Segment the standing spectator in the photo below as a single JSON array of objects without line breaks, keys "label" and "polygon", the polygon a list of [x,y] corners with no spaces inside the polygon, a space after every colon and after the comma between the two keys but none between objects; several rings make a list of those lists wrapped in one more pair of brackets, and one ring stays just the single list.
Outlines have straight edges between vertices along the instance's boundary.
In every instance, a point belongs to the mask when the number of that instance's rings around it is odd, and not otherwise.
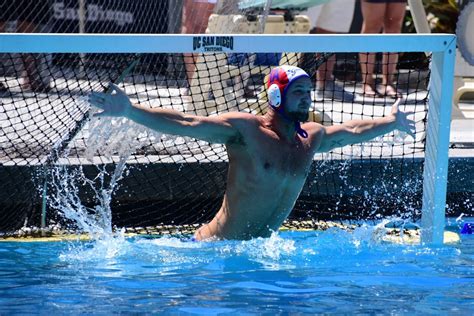
[{"label": "standing spectator", "polygon": [[[0,33],[5,32],[5,21],[3,16],[0,16]],[[3,82],[0,82],[0,94],[2,94],[8,92],[8,88],[6,86]],[[0,11],[2,9],[1,5],[0,7]],[[4,68],[2,72],[6,70]],[[3,65],[0,65],[1,66],[3,67]]]},{"label": "standing spectator", "polygon": [[[353,19],[355,4],[355,0],[332,0],[325,4],[315,6],[302,13],[310,18],[311,24],[311,29],[310,33],[317,34],[327,34],[348,33]],[[336,57],[335,54],[318,68],[316,76],[316,98],[320,100],[326,98],[349,102],[354,100],[354,94],[346,91],[342,85],[336,82],[333,73]]]},{"label": "standing spectator", "polygon": [[[221,15],[228,15],[239,14],[239,0],[223,0],[219,1],[215,0],[184,0],[182,16],[182,33],[189,34],[202,34],[206,32],[210,15],[214,13]],[[197,54],[184,54],[184,61],[188,83],[190,86],[195,70],[195,63],[197,58]],[[221,30],[225,33],[232,33],[231,30]]]},{"label": "standing spectator", "polygon": [[[361,0],[361,6],[363,18],[362,33],[367,34],[379,33],[382,31],[385,33],[400,33],[406,9],[406,0]],[[378,94],[395,98],[400,97],[400,93],[393,86],[396,67],[398,60],[398,53],[384,53],[382,59],[382,89],[376,90],[374,76],[375,53],[360,53],[359,56],[361,67],[363,86],[363,94],[367,96],[374,96]]]},{"label": "standing spectator", "polygon": [[[201,34],[205,33],[210,15],[213,13],[217,0],[184,0],[182,18],[182,33],[189,34]],[[190,84],[195,70],[196,54],[184,54],[184,60],[187,78]]]},{"label": "standing spectator", "polygon": [[[6,17],[4,11],[5,13],[5,8],[6,4],[4,0],[0,5],[0,33],[5,32]],[[0,93],[4,93],[8,91],[8,89],[6,85],[4,83],[0,82]],[[6,69],[2,69],[2,74],[5,70]],[[4,65],[0,65],[0,66],[4,67]]]},{"label": "standing spectator", "polygon": [[[13,22],[16,21],[16,32],[23,33],[32,33],[40,31],[39,25],[48,23],[50,17],[51,3],[49,0],[41,1],[19,0],[12,0],[10,1],[0,1],[0,32],[5,32],[5,23],[9,21]],[[46,92],[50,90],[50,78],[46,77],[41,74],[41,64],[42,56],[38,54],[31,54],[25,53],[21,55],[24,71],[22,89],[37,92]],[[0,90],[6,91],[8,89],[2,84],[0,84]]]}]

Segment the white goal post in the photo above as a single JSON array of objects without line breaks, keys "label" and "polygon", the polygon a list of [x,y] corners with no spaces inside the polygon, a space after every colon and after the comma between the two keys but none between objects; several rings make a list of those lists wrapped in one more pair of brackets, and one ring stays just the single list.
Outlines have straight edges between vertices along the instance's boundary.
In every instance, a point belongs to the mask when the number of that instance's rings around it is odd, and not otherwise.
[{"label": "white goal post", "polygon": [[[133,34],[122,35],[98,34],[4,34],[0,35],[0,53],[172,53],[199,53],[215,51],[242,53],[271,53],[275,51],[300,52],[428,52],[432,53],[429,90],[429,109],[428,113],[423,181],[422,222],[422,241],[431,244],[442,244],[445,215],[447,184],[449,139],[451,116],[456,39],[454,35],[442,34],[338,35],[238,35],[222,34],[183,35],[161,34],[157,35]],[[276,42],[279,46],[275,47]]]}]

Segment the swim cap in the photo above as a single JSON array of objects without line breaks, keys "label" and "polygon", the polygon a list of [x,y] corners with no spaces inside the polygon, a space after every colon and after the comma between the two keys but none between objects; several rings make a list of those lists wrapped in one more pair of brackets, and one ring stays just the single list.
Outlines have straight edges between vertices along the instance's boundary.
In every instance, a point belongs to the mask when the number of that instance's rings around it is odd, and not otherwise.
[{"label": "swim cap", "polygon": [[[308,74],[305,71],[298,67],[294,66],[283,65],[275,68],[271,70],[269,77],[267,88],[267,93],[270,106],[278,113],[286,119],[290,120],[285,114],[283,108],[283,102],[285,94],[292,83],[298,79],[304,77],[310,78]],[[304,138],[309,137],[306,131],[302,129],[299,121],[294,121],[295,129],[298,134]]]},{"label": "swim cap", "polygon": [[305,71],[300,68],[295,66],[284,65],[272,69],[270,73],[267,88],[267,92],[270,105],[275,109],[279,109],[281,112],[281,106],[283,102],[285,94],[291,84],[296,80],[302,77],[306,77],[309,78],[309,76]]}]

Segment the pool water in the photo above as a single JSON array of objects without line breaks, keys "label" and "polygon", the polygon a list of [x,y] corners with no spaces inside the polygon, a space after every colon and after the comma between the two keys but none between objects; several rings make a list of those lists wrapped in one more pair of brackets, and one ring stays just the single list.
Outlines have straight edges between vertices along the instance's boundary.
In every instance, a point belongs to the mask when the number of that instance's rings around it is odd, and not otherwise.
[{"label": "pool water", "polygon": [[90,242],[36,242],[32,243],[0,242],[0,314],[114,314],[118,313],[228,314],[369,313],[403,314],[407,313],[430,314],[472,315],[474,311],[474,236],[463,236],[460,243],[438,247],[415,245],[387,244],[373,238],[374,226],[366,225],[351,232],[335,229],[326,231],[282,232],[266,239],[256,239],[248,241],[190,242],[171,237],[153,238],[116,236]]}]

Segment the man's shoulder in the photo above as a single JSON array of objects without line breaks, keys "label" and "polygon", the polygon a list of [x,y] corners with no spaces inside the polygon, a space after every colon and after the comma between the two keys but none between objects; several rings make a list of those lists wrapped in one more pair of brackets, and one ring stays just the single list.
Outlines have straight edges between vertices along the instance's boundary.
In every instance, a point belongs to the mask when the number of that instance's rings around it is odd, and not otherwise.
[{"label": "man's shoulder", "polygon": [[309,141],[311,145],[313,149],[313,150],[317,150],[319,147],[324,138],[326,132],[326,128],[322,125],[318,123],[313,122],[309,122],[304,124],[303,123],[302,127],[308,134],[308,143]]},{"label": "man's shoulder", "polygon": [[307,122],[302,125],[302,128],[306,131],[311,134],[317,134],[324,133],[325,129],[326,128],[322,125],[318,123],[314,122]]},{"label": "man's shoulder", "polygon": [[226,144],[229,145],[243,145],[247,144],[249,137],[256,129],[256,128],[260,123],[260,118],[253,114],[242,112],[228,112],[218,116],[221,120],[225,121],[233,127],[238,133]]}]

